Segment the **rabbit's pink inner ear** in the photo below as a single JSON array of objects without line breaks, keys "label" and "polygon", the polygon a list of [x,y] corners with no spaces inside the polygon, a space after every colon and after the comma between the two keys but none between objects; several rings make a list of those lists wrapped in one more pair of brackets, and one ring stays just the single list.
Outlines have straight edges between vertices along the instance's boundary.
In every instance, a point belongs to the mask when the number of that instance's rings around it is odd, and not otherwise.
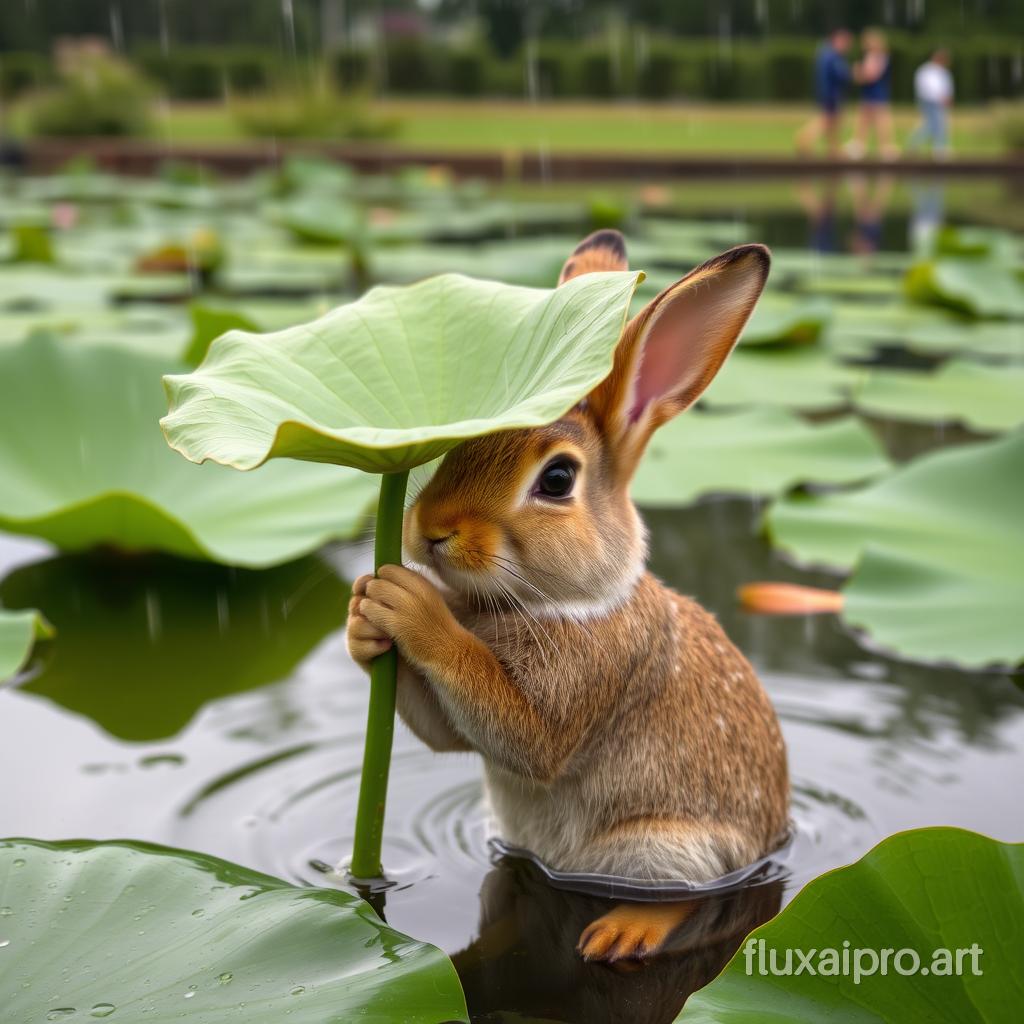
[{"label": "rabbit's pink inner ear", "polygon": [[760,250],[749,254],[732,250],[685,278],[660,298],[659,304],[645,330],[629,406],[628,422],[636,423],[654,403],[657,407],[653,416],[655,426],[691,405],[710,384],[734,346],[761,293],[767,272],[767,262]]},{"label": "rabbit's pink inner ear", "polygon": [[672,395],[685,388],[685,383],[692,368],[690,364],[693,357],[686,340],[682,324],[671,322],[663,327],[664,317],[659,317],[649,330],[640,357],[640,363],[634,384],[628,419],[631,424],[638,421],[651,402]]}]

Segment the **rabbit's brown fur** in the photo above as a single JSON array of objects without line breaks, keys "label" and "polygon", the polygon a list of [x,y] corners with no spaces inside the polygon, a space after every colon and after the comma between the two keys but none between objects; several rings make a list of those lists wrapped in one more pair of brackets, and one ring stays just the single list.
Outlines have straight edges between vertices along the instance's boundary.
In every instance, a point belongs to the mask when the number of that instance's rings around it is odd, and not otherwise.
[{"label": "rabbit's brown fur", "polygon": [[[783,840],[787,827],[788,780],[784,745],[773,709],[754,672],[711,615],[645,571],[646,535],[627,488],[653,429],[692,403],[722,365],[759,296],[769,265],[764,247],[746,245],[712,260],[658,296],[628,324],[618,345],[613,372],[579,405],[550,427],[499,433],[466,442],[449,454],[405,517],[405,548],[410,558],[434,571],[442,585],[407,567],[389,566],[355,583],[349,622],[349,650],[363,665],[395,641],[400,655],[398,703],[403,720],[434,750],[478,750],[484,761],[489,798],[504,840],[531,850],[556,869],[702,882],[756,859]],[[609,957],[650,953],[686,915],[639,905],[634,913],[620,908],[586,929],[582,941],[584,956]],[[574,491],[568,500],[548,501],[531,491],[538,474],[556,455],[577,465]],[[566,266],[624,266],[624,247],[617,233],[601,232],[579,246]]]}]

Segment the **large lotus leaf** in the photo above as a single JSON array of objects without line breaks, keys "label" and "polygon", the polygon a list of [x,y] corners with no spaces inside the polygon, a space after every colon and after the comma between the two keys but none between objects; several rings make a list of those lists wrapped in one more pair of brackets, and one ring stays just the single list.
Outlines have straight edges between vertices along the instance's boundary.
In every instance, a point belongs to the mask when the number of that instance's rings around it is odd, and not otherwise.
[{"label": "large lotus leaf", "polygon": [[337,627],[349,596],[347,585],[321,560],[313,556],[267,570],[239,570],[197,562],[186,563],[166,558],[136,559],[67,555],[20,567],[0,582],[0,601],[9,608],[42,607],[59,633],[20,692],[38,695],[89,719],[112,735],[133,742],[150,742],[179,734],[199,709],[213,700],[287,679],[297,665]]},{"label": "large lotus leaf", "polygon": [[4,682],[17,673],[26,662],[36,641],[51,637],[54,631],[48,621],[36,610],[13,611],[0,608],[0,683]]},{"label": "large lotus leaf", "polygon": [[949,660],[972,667],[998,662],[1014,664],[1024,659],[1024,632],[1021,628],[1021,609],[1024,605],[1024,532],[1021,528],[1021,510],[1024,506],[1024,433],[1018,432],[996,441],[958,447],[926,455],[890,476],[857,491],[843,494],[787,496],[770,509],[766,520],[773,541],[803,562],[853,571],[845,589],[844,618],[853,625],[864,628],[877,643],[919,661]]},{"label": "large lotus leaf", "polygon": [[724,493],[775,495],[801,483],[849,484],[874,476],[890,467],[882,448],[868,428],[851,416],[819,426],[811,425],[781,408],[757,408],[734,414],[690,414],[668,424],[655,435],[638,470],[631,493],[641,505],[674,506],[685,504],[703,494]]},{"label": "large lotus leaf", "polygon": [[1024,283],[1011,267],[1001,262],[975,259],[940,259],[918,263],[908,271],[905,281],[906,292],[913,301],[950,308],[959,312],[983,318],[1024,318]]},{"label": "large lotus leaf", "polygon": [[960,422],[980,432],[998,432],[1008,430],[1024,421],[1024,369],[1008,366],[993,367],[962,360],[952,360],[933,373],[898,370],[878,370],[871,373],[856,395],[856,405],[866,412],[894,419],[930,422]]},{"label": "large lotus leaf", "polygon": [[167,450],[157,422],[163,408],[160,374],[178,365],[161,358],[112,347],[80,347],[67,340],[42,333],[0,351],[0,528],[40,536],[67,550],[109,545],[128,550],[161,550],[182,556],[256,567],[280,563],[313,550],[329,539],[350,536],[358,529],[375,489],[374,482],[355,472],[337,468],[280,464],[268,468],[270,472],[244,477],[216,466],[194,467]]},{"label": "large lotus leaf", "polygon": [[[950,828],[925,828],[891,835],[853,865],[830,871],[808,884],[780,915],[752,932],[717,979],[687,1000],[679,1024],[821,1024],[858,1024],[926,1022],[1007,1022],[1017,1018],[1024,996],[1024,961],[1019,954],[1024,937],[1024,844],[1005,844],[971,832]],[[915,950],[923,970],[908,973],[914,961],[900,950]],[[887,950],[887,970],[865,974],[864,969],[878,964]],[[802,966],[794,951],[804,951],[813,970]],[[772,973],[772,959],[782,969],[791,964],[789,975]],[[851,970],[840,971],[845,950]],[[854,977],[852,968],[858,962],[863,970]]]},{"label": "large lotus leaf", "polygon": [[265,336],[231,331],[212,344],[207,359],[194,374],[166,377],[171,412],[161,421],[170,445],[194,461],[209,459],[242,469],[254,468],[274,456],[338,463],[373,472],[407,469],[434,459],[465,439],[499,430],[540,425],[558,418],[607,375],[639,273],[585,274],[554,290],[527,289],[447,274],[404,288],[381,287],[315,321]]},{"label": "large lotus leaf", "polygon": [[850,393],[855,392],[866,375],[865,369],[844,365],[817,347],[784,349],[741,349],[734,352],[703,397],[702,402],[713,407],[748,407],[752,405],[778,406],[808,412],[842,408],[849,404]]},{"label": "large lotus leaf", "polygon": [[0,982],[6,1022],[107,1018],[152,1024],[188,1021],[248,1024],[338,1024],[356,1019],[374,1024],[428,1024],[469,1019],[454,966],[440,950],[390,929],[363,900],[336,890],[302,888],[207,855],[135,843],[44,842],[11,838],[0,843],[0,887],[6,914],[0,918]]}]

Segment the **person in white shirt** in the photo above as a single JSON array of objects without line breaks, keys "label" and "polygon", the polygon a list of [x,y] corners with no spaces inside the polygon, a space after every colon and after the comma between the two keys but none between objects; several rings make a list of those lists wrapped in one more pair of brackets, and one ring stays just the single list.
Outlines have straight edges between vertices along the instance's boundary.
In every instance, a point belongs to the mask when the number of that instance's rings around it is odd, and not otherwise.
[{"label": "person in white shirt", "polygon": [[948,112],[953,100],[954,90],[953,78],[949,69],[950,57],[946,49],[937,49],[929,59],[916,70],[914,78],[914,90],[921,116],[921,120],[910,139],[910,146],[915,149],[927,144],[935,155],[945,156],[949,155]]}]

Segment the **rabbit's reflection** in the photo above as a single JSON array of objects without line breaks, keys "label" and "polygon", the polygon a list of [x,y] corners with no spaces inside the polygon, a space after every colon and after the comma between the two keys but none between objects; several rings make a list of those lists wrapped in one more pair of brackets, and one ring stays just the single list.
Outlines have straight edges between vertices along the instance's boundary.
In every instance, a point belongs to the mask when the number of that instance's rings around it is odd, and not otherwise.
[{"label": "rabbit's reflection", "polygon": [[708,896],[689,901],[691,908],[660,955],[645,961],[625,960],[611,965],[585,962],[575,950],[582,929],[614,905],[613,901],[554,888],[537,868],[528,861],[504,857],[485,879],[481,891],[481,917],[478,938],[454,957],[474,1022],[507,1022],[511,1010],[515,1020],[571,1024],[666,1024],[673,1021],[689,995],[713,980],[750,932],[780,910],[782,882],[755,885],[723,895]]}]

